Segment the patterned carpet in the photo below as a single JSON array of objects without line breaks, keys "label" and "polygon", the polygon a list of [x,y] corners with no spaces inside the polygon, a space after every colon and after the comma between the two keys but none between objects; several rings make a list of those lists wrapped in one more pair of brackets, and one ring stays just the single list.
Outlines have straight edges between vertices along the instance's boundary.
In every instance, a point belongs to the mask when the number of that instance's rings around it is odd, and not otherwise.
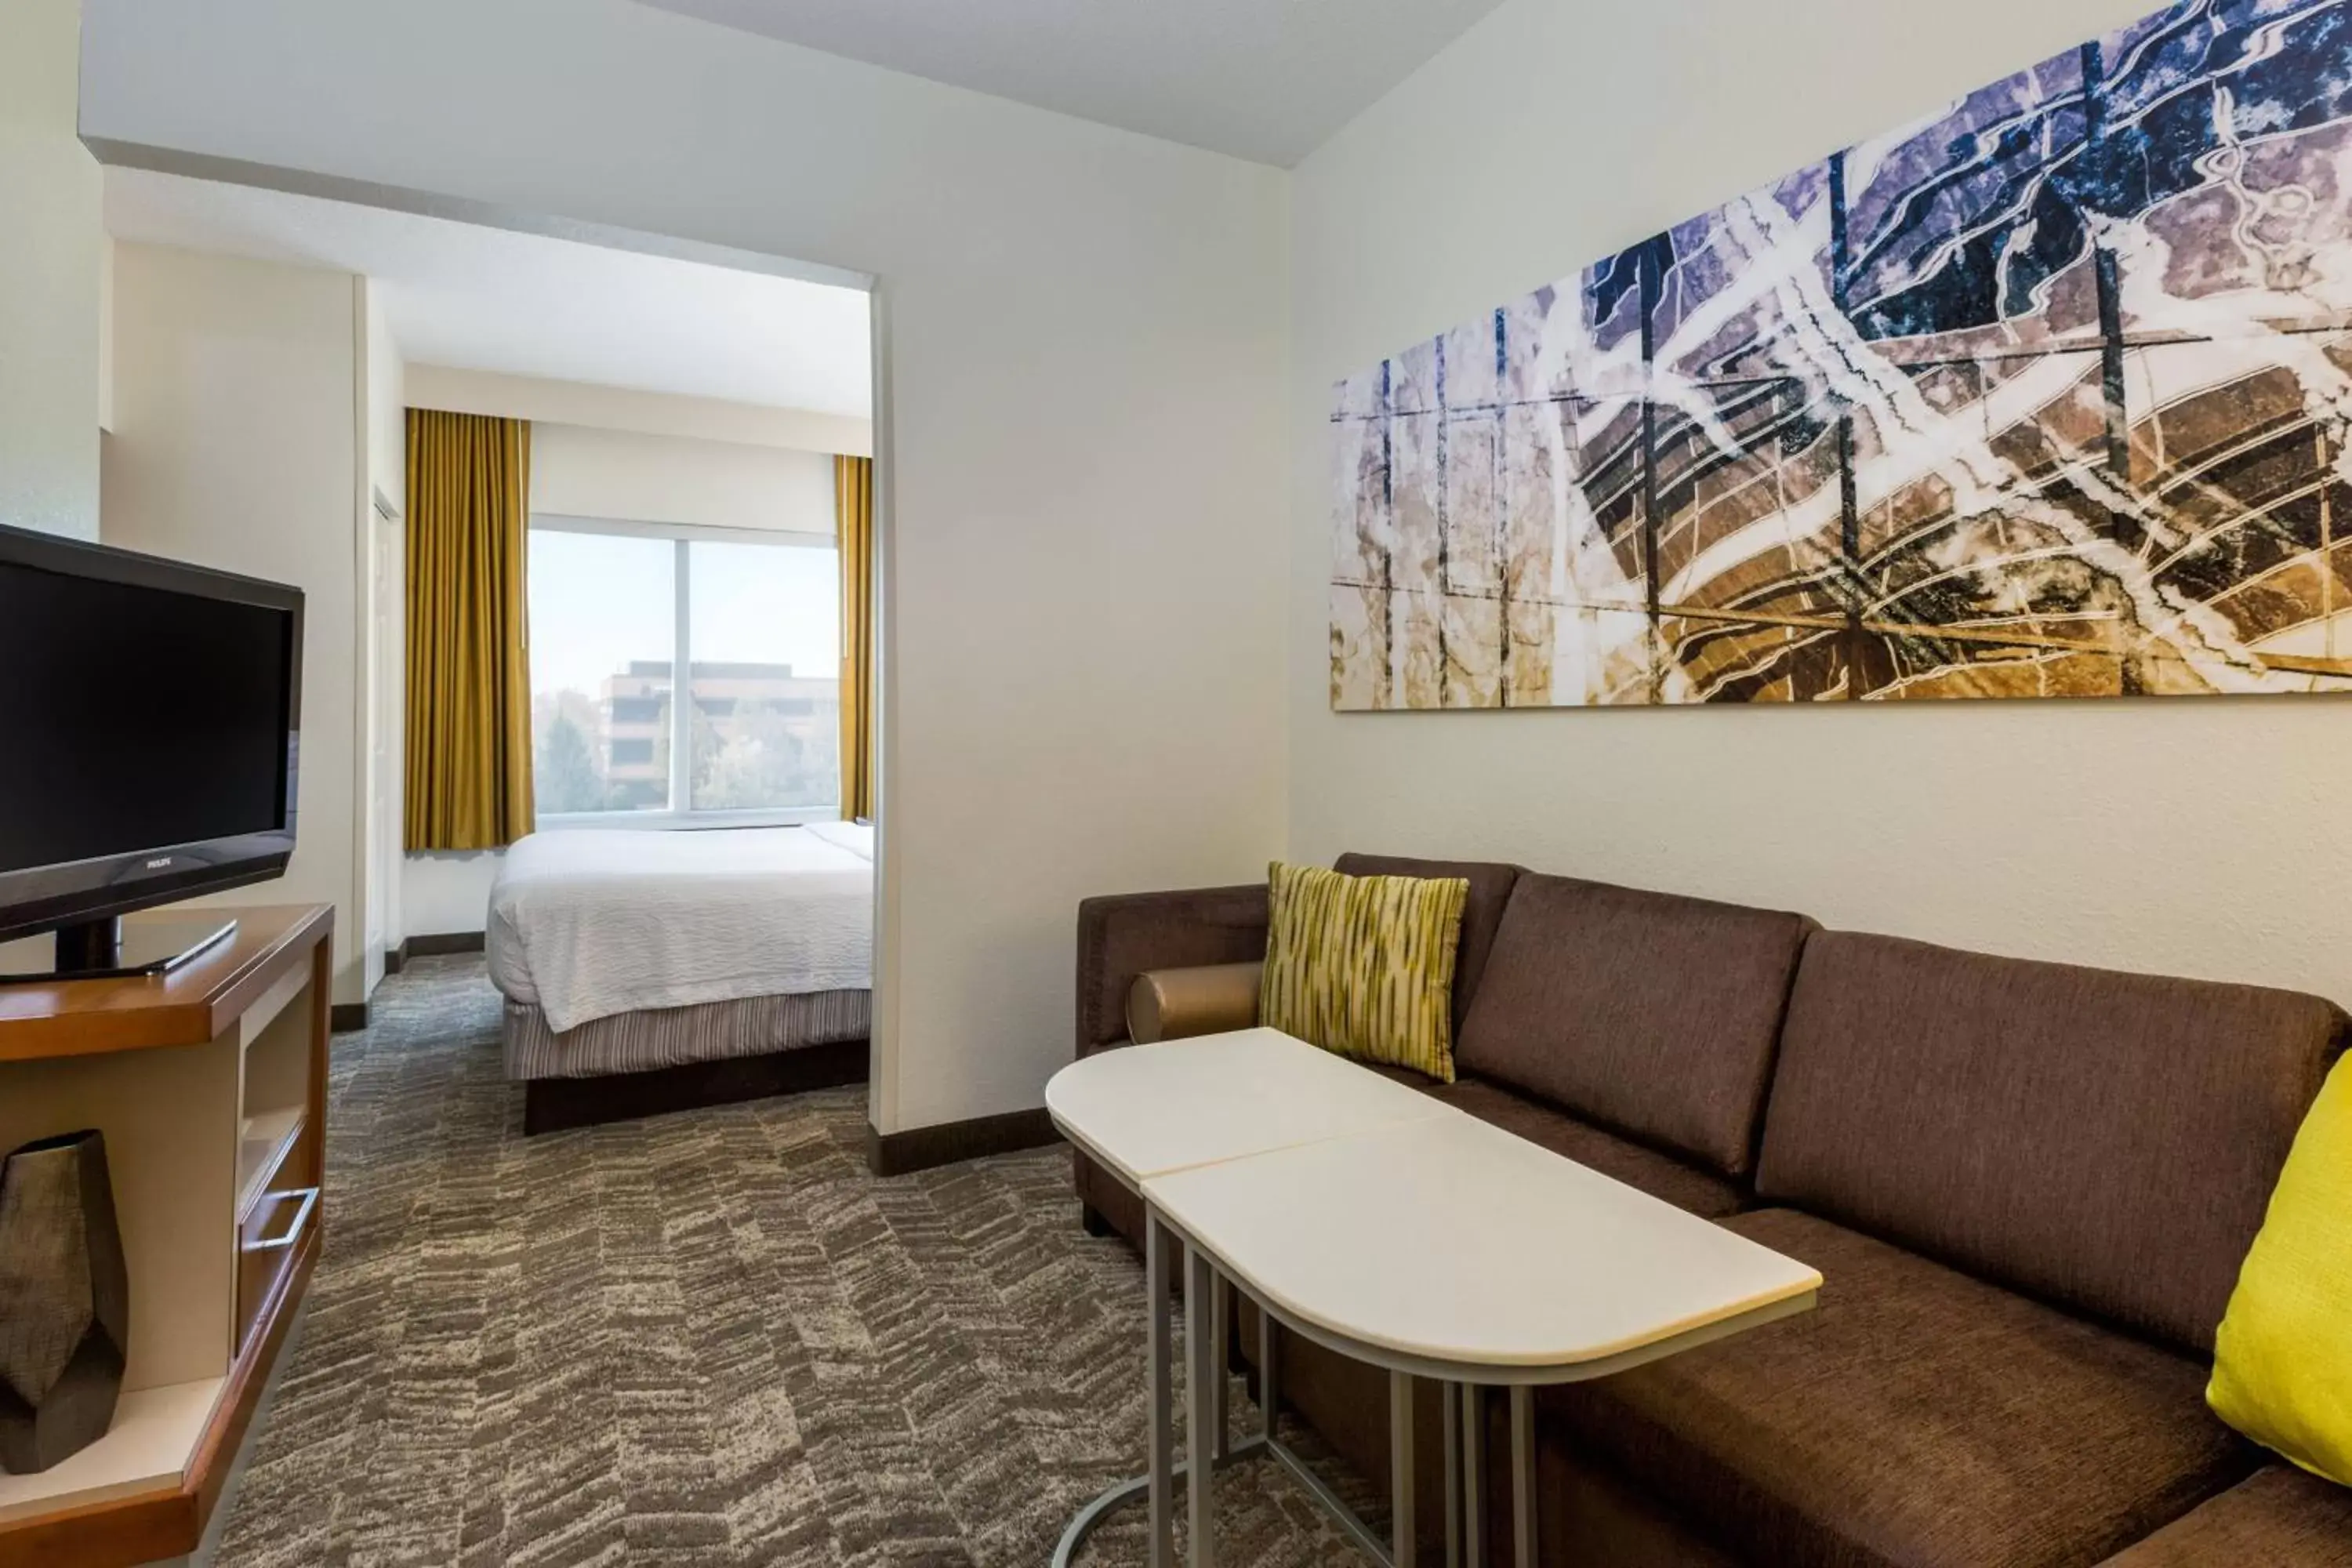
[{"label": "patterned carpet", "polygon": [[[310,1314],[223,1530],[216,1567],[653,1564],[1043,1564],[1068,1518],[1089,1496],[1139,1468],[1143,1422],[1141,1268],[1124,1244],[1083,1236],[1062,1150],[985,1161],[885,1182],[865,1169],[863,1089],[835,1091],[523,1140],[518,1094],[500,1077],[496,1001],[478,959],[423,959],[379,990],[373,1028],[335,1040],[331,1079],[328,1248],[310,1292]],[[1259,1462],[1220,1479],[1220,1539],[1229,1563],[1278,1566],[1361,1562],[1296,1485]],[[1139,1510],[1131,1510],[1085,1554],[1095,1566],[1143,1562]],[[1235,1384],[1236,1424],[1255,1419]]]}]

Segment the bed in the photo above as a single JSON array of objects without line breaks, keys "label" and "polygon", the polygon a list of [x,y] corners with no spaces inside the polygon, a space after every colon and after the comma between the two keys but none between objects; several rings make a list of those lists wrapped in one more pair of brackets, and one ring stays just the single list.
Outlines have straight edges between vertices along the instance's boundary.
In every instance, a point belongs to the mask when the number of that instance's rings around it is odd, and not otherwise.
[{"label": "bed", "polygon": [[870,1022],[873,935],[873,828],[859,824],[824,823],[795,827],[682,831],[564,829],[531,835],[510,847],[492,889],[485,929],[489,975],[502,996],[505,1073],[524,1085],[527,1133],[864,1079]]}]

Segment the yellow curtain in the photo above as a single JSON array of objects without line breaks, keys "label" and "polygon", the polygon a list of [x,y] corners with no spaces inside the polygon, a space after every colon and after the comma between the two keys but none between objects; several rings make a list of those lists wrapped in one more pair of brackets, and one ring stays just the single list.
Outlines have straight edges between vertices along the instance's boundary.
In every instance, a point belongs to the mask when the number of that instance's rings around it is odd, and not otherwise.
[{"label": "yellow curtain", "polygon": [[532,746],[525,587],[530,426],[521,420],[413,409],[407,414],[405,847],[410,850],[473,850],[504,847],[533,829]]},{"label": "yellow curtain", "polygon": [[866,458],[835,456],[837,538],[842,591],[842,659],[840,687],[842,816],[847,819],[871,817],[874,810],[875,669],[872,609],[873,583],[872,460]]}]

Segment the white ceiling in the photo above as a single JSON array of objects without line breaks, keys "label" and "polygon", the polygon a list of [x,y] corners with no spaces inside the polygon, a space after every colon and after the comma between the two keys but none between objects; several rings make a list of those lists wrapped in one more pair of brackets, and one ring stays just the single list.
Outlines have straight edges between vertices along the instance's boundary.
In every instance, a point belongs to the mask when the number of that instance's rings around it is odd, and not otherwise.
[{"label": "white ceiling", "polygon": [[1500,0],[644,0],[645,4],[851,58],[1178,142],[1287,168],[1298,161],[1492,9]]},{"label": "white ceiling", "polygon": [[111,166],[104,172],[107,231],[117,238],[334,268],[370,277],[404,356],[414,362],[868,418],[871,382],[867,297],[857,290],[308,196]]}]

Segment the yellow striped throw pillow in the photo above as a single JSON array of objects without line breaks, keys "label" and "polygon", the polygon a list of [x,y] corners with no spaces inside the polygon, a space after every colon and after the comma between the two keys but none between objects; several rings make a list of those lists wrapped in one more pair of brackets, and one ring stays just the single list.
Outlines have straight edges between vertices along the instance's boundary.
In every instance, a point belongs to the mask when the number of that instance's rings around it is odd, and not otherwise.
[{"label": "yellow striped throw pillow", "polygon": [[1269,868],[1270,909],[1269,942],[1261,986],[1259,1022],[1336,1053],[1366,1061],[1409,1068],[1443,1081],[1453,1082],[1451,994],[1461,921],[1469,889],[1466,879],[1347,876],[1334,871],[1275,863]]}]

